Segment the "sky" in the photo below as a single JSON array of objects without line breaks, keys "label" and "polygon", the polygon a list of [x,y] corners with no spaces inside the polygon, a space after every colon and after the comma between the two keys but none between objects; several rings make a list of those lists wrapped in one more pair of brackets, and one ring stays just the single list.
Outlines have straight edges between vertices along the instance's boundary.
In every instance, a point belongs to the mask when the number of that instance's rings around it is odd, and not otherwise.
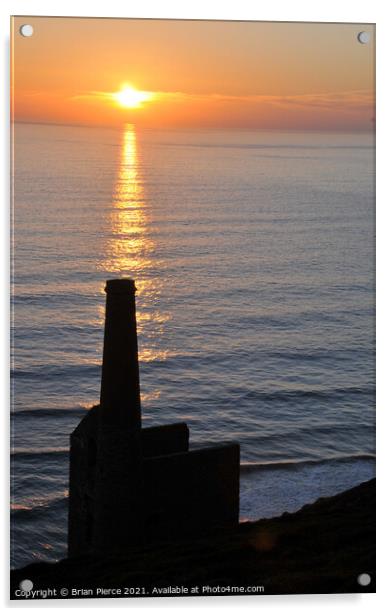
[{"label": "sky", "polygon": [[[16,17],[12,19],[11,48],[12,115],[15,121],[87,125],[118,126],[132,122],[136,127],[167,128],[222,128],[347,131],[361,132],[374,130],[374,26],[353,24],[244,22],[77,18]],[[371,42],[365,46],[358,43],[357,36],[363,29],[371,34]],[[33,25],[34,33],[31,37],[20,36],[19,27],[27,23]]]}]

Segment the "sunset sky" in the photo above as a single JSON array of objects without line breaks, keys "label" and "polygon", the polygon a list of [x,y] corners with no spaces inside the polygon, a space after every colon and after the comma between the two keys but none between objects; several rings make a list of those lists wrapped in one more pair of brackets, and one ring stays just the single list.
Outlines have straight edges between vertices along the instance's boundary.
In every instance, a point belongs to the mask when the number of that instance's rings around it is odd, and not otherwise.
[{"label": "sunset sky", "polygon": [[[12,54],[13,116],[16,121],[114,126],[132,122],[135,126],[159,128],[190,127],[362,131],[372,130],[374,115],[374,27],[345,24],[287,24],[283,23],[61,18],[15,17],[12,26]],[[20,26],[26,22],[34,26],[34,35],[24,39],[19,33]],[[360,30],[367,30],[373,38],[368,45],[358,44],[357,35]]]}]

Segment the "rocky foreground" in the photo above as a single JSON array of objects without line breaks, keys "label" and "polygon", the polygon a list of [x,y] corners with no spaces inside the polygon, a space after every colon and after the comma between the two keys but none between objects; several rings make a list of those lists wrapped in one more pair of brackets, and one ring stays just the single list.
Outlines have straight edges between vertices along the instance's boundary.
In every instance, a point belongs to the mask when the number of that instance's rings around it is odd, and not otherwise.
[{"label": "rocky foreground", "polygon": [[[11,572],[11,599],[103,597],[172,596],[220,594],[287,594],[375,592],[375,479],[335,496],[321,499],[293,514],[284,514],[277,518],[240,524],[236,530],[208,534],[195,541],[157,546],[109,559],[88,558],[66,559],[54,564],[44,563],[33,564]],[[34,585],[30,593],[19,589],[20,581],[30,579]],[[360,586],[357,576],[367,573],[372,578],[368,586]]]}]

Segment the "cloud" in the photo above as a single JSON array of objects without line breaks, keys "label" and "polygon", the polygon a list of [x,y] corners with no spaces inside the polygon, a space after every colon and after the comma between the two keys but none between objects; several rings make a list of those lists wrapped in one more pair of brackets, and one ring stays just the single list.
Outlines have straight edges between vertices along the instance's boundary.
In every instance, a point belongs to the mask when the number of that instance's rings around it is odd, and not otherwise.
[{"label": "cloud", "polygon": [[[355,108],[360,109],[368,108],[374,106],[374,97],[372,92],[364,90],[355,91],[292,95],[280,96],[270,95],[222,95],[217,93],[205,94],[198,94],[179,92],[167,92],[163,91],[151,92],[157,102],[185,103],[189,102],[212,103],[222,103],[265,104],[282,107],[312,108],[342,110]],[[112,102],[115,94],[112,92],[90,91],[70,96],[71,100],[98,100]]]}]

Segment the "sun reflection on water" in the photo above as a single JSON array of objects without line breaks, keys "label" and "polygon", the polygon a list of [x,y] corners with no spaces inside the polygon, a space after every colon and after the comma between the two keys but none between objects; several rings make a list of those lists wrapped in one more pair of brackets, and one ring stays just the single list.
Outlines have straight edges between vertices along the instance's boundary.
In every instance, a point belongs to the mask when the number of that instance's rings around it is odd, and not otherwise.
[{"label": "sun reflection on water", "polygon": [[148,233],[148,219],[147,208],[144,197],[140,158],[138,151],[136,134],[133,125],[127,124],[124,129],[122,147],[118,170],[117,179],[113,195],[113,208],[111,214],[111,236],[107,251],[107,259],[104,265],[105,269],[118,275],[131,275],[138,280],[138,287],[140,293],[144,289],[140,287],[146,285],[146,279],[142,274],[151,264],[151,252],[153,248],[153,243]]},{"label": "sun reflection on water", "polygon": [[152,274],[152,267],[156,269],[158,264],[154,252],[154,242],[151,236],[151,223],[148,205],[145,198],[144,189],[143,166],[138,146],[137,134],[132,124],[126,124],[124,129],[116,182],[113,194],[112,209],[110,213],[110,230],[105,259],[101,267],[109,274],[118,277],[132,277],[136,282],[139,309],[137,315],[139,335],[144,333],[143,344],[139,344],[139,359],[143,362],[166,359],[167,352],[159,348],[164,323],[171,317],[157,310],[156,304],[161,292],[161,278]]}]

